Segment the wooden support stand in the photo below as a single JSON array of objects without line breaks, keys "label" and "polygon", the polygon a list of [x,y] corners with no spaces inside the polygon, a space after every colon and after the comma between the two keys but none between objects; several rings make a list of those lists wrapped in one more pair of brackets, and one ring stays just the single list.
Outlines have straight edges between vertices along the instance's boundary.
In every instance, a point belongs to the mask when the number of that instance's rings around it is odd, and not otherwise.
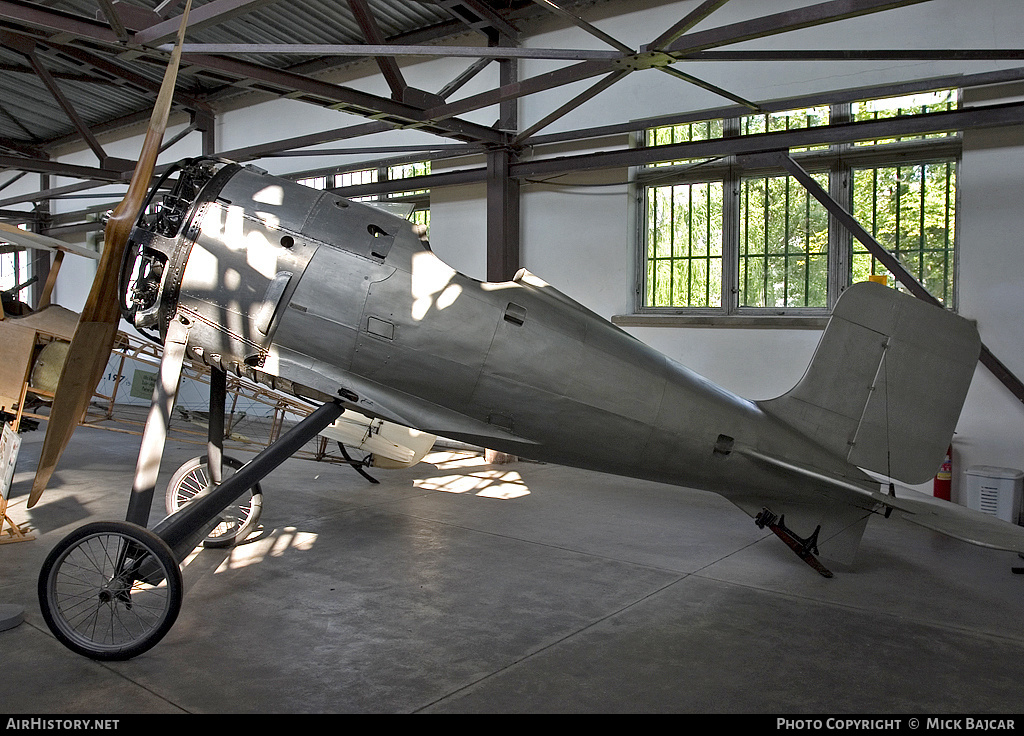
[{"label": "wooden support stand", "polygon": [[20,525],[15,522],[6,514],[7,500],[3,499],[0,503],[0,544],[3,544],[33,540],[35,537],[30,532],[27,524]]}]

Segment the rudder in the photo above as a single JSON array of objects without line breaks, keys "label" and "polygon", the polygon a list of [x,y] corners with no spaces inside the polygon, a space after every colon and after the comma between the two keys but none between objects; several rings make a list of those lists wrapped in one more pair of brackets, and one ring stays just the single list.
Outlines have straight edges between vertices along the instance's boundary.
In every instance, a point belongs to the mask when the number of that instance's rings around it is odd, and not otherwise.
[{"label": "rudder", "polygon": [[922,483],[933,477],[949,444],[977,364],[981,346],[975,323],[927,303],[874,282],[857,283],[842,294],[804,377],[790,392],[773,400],[758,402],[762,408],[855,465],[909,483]]}]

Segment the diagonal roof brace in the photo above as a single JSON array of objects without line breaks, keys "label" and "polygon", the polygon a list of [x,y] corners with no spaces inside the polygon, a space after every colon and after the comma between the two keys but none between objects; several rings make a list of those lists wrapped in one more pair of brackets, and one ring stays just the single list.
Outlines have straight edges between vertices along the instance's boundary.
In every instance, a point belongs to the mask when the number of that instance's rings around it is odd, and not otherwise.
[{"label": "diagonal roof brace", "polygon": [[34,49],[22,52],[40,80],[46,87],[70,120],[83,139],[96,156],[102,165],[109,158],[104,150],[87,125],[61,90],[54,79],[46,68],[41,62]]},{"label": "diagonal roof brace", "polygon": [[[367,0],[347,0],[349,5],[367,42],[376,45],[381,45],[385,43],[385,39],[369,7]],[[408,86],[403,77],[395,58],[391,56],[378,55],[374,57],[377,65],[389,86],[391,90],[393,99],[399,100],[403,99],[403,94]]]},{"label": "diagonal roof brace", "polygon": [[[942,308],[942,303],[911,273],[905,268],[898,258],[886,249],[861,225],[853,215],[834,199],[811,176],[786,150],[746,155],[742,159],[749,162],[756,160],[758,165],[770,164],[783,167],[857,240],[917,298]],[[1024,383],[995,356],[988,347],[982,344],[979,360],[1018,400],[1024,403]]]}]

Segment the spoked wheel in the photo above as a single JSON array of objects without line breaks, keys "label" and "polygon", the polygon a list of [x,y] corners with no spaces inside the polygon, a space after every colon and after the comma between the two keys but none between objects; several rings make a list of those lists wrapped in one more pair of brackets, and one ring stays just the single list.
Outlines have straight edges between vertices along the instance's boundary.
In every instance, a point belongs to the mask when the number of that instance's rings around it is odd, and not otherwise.
[{"label": "spoked wheel", "polygon": [[[262,492],[258,482],[242,496],[239,501],[222,512],[218,526],[203,541],[203,547],[227,547],[244,540],[257,526],[262,510]],[[211,484],[207,456],[192,458],[182,465],[171,478],[166,489],[166,509],[169,514],[175,513],[195,496]],[[230,456],[223,456],[223,479],[243,466],[242,462]]]},{"label": "spoked wheel", "polygon": [[172,626],[179,612],[182,598],[182,575],[171,549],[160,537],[145,528],[123,521],[89,523],[74,531],[58,543],[44,561],[37,586],[42,614],[55,637],[73,651],[96,660],[124,660],[145,652],[157,643]]}]

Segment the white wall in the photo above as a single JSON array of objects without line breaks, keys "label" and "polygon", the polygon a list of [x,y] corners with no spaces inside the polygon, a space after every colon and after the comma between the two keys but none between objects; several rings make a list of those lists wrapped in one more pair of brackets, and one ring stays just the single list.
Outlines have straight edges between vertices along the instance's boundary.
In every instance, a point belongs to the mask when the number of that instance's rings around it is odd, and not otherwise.
[{"label": "white wall", "polygon": [[[959,205],[960,301],[964,315],[977,320],[984,340],[1017,375],[1024,376],[1024,336],[1020,318],[1024,304],[1024,251],[1020,244],[1024,133],[988,130],[965,134]],[[634,298],[637,237],[633,204],[628,186],[590,187],[524,183],[522,199],[522,265],[606,317],[631,311]],[[1017,48],[1024,21],[1024,4],[1016,0],[935,1],[745,44],[750,48]],[[633,328],[642,339],[721,384],[751,398],[768,398],[788,390],[802,375],[820,334],[813,330],[674,328]],[[955,73],[974,73],[1018,64],[931,62],[784,62],[751,64],[723,62],[684,65],[683,69],[755,101]],[[1024,407],[980,368],[955,439],[961,481],[964,468],[977,464],[1024,468]],[[550,132],[720,106],[728,102],[655,70],[636,72],[543,131]],[[485,190],[482,184],[435,189],[431,195],[431,239],[433,249],[453,266],[479,279],[485,274]],[[218,151],[363,122],[357,118],[291,100],[277,100],[218,114]],[[698,5],[698,1],[622,0],[579,11],[608,33],[633,46],[646,43]],[[808,4],[808,0],[731,0],[695,31]],[[469,64],[466,59],[403,62],[403,72],[412,84],[434,92]],[[538,24],[524,46],[603,48],[601,42],[555,19]],[[519,125],[526,127],[598,79],[521,100]],[[333,165],[348,159],[329,156],[318,158],[269,159],[256,163],[277,174]],[[431,139],[418,131],[395,131],[368,138],[322,146],[405,145]],[[368,64],[362,78],[345,77],[346,84],[387,97],[387,86]],[[561,183],[626,182],[629,171],[615,170],[593,175],[566,175]],[[497,82],[493,63],[486,73],[458,93],[458,98],[489,89]],[[559,65],[550,62],[523,61],[520,76],[526,78]],[[198,134],[184,140],[167,159],[198,153]],[[498,115],[493,107],[467,117],[490,126]],[[627,145],[624,138],[601,142],[605,148]],[[482,162],[459,161],[446,164],[455,168]],[[139,139],[125,142],[127,149],[137,150]],[[74,158],[89,164],[87,152]],[[73,293],[61,283],[61,295]]]},{"label": "white wall", "polygon": [[[976,321],[984,344],[1017,377],[1024,377],[1024,268],[1021,201],[1024,189],[1024,130],[1003,128],[968,131],[964,133],[964,153],[959,175],[958,245],[960,254],[960,314]],[[953,442],[961,470],[975,464],[1023,469],[1024,463],[1024,407],[985,368],[979,367]],[[966,92],[964,100],[970,104],[1020,100],[1022,88],[995,86]]]}]

